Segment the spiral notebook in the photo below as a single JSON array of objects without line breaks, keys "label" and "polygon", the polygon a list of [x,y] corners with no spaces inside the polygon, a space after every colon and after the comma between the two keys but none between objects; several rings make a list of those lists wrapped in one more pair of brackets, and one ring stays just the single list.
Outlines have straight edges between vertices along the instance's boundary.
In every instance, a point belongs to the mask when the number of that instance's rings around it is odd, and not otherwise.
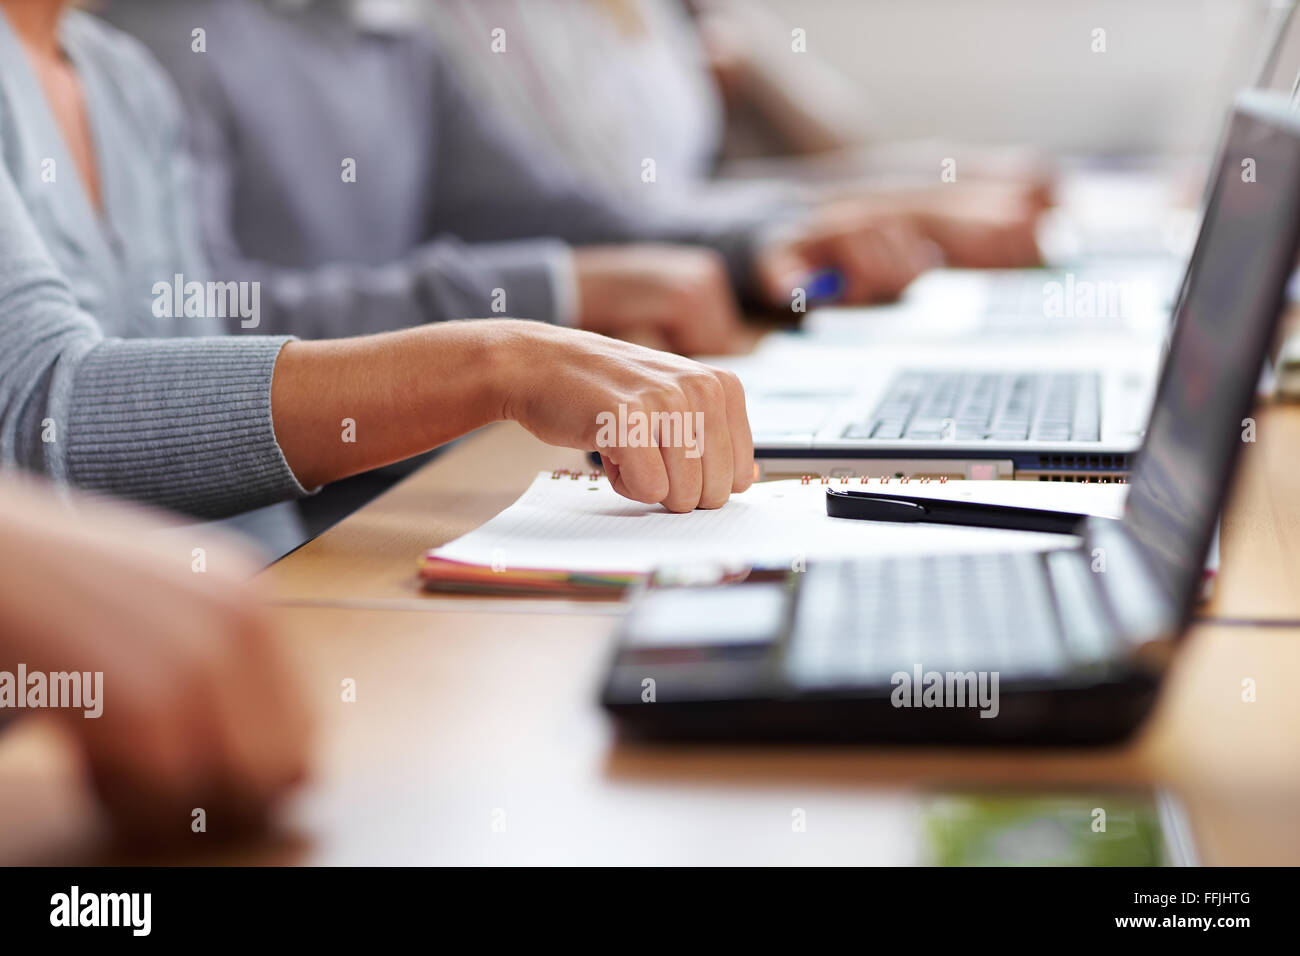
[{"label": "spiral notebook", "polygon": [[895,478],[799,479],[758,483],[719,509],[678,514],[625,499],[597,472],[543,472],[513,505],[474,531],[426,554],[419,572],[426,589],[461,592],[615,597],[653,570],[666,566],[714,568],[721,577],[746,574],[750,568],[797,568],[803,560],[943,551],[947,553],[1064,547],[1073,543],[1068,536],[979,528],[850,520],[826,516],[826,485],[881,486],[900,493],[1069,511],[1115,517],[1121,513],[1127,485],[982,481],[901,481]]}]

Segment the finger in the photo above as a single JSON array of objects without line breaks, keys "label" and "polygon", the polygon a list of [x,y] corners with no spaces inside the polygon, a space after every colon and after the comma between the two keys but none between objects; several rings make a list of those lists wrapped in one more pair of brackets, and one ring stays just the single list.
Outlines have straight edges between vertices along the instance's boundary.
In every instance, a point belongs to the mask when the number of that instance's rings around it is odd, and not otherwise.
[{"label": "finger", "polygon": [[824,255],[829,263],[835,264],[844,278],[844,302],[852,304],[871,302],[880,286],[880,256],[884,254],[884,248],[878,245],[870,233],[854,235],[840,235],[824,243]]},{"label": "finger", "polygon": [[297,686],[289,677],[290,669],[266,619],[260,614],[244,614],[238,638],[230,645],[242,653],[231,656],[232,680],[223,683],[230,722],[237,737],[231,744],[232,755],[246,769],[247,793],[254,803],[268,803],[305,770],[310,726],[306,704]]},{"label": "finger", "polygon": [[882,229],[883,239],[890,252],[889,260],[895,270],[891,276],[893,285],[891,290],[895,296],[901,293],[924,269],[923,261],[924,251],[917,235],[910,229],[900,224],[887,226]]},{"label": "finger", "polygon": [[942,263],[942,252],[930,239],[917,229],[907,228],[906,232],[908,240],[907,246],[909,255],[908,261],[913,279]]},{"label": "finger", "polygon": [[1041,252],[1038,246],[1036,228],[1032,222],[1025,227],[1017,231],[1017,261],[1024,266],[1033,266],[1041,264]]},{"label": "finger", "polygon": [[702,483],[699,507],[709,509],[721,507],[729,499],[733,485],[734,459],[729,431],[726,400],[723,388],[717,377],[710,373],[701,405],[687,420],[688,429],[694,432],[696,448],[687,448],[687,455],[694,454],[701,461]]},{"label": "finger", "polygon": [[859,290],[856,301],[869,302],[892,299],[900,287],[899,275],[903,272],[894,250],[883,233],[875,228],[867,232],[844,238],[839,244],[839,255],[849,264],[849,268],[859,276]]},{"label": "finger", "polygon": [[723,387],[727,416],[728,437],[733,458],[732,469],[732,492],[743,492],[751,486],[755,478],[752,430],[748,419],[744,389],[739,377],[729,370],[715,370]]},{"label": "finger", "polygon": [[606,454],[602,452],[600,454],[603,472],[611,484],[617,488],[618,483],[621,482],[621,476],[619,470],[619,466]]},{"label": "finger", "polygon": [[[669,511],[684,513],[693,510],[699,505],[703,488],[703,478],[702,463],[699,457],[689,457],[683,442],[676,437],[664,434],[657,436],[659,451],[668,477],[669,487],[661,502]],[[689,407],[684,399],[672,408],[660,408],[663,411],[684,413]]]},{"label": "finger", "polygon": [[806,250],[802,245],[791,242],[785,242],[771,247],[765,251],[759,278],[760,288],[767,302],[775,308],[790,308],[794,300],[794,291],[807,281],[807,276],[813,272],[815,267]]},{"label": "finger", "polygon": [[611,484],[615,491],[629,499],[649,504],[659,503],[668,496],[670,488],[669,477],[658,448],[651,447],[615,448],[602,451],[602,459],[606,464],[607,472],[612,471]]},{"label": "finger", "polygon": [[994,233],[993,239],[986,244],[988,255],[987,267],[1017,267],[1025,264],[1025,247],[1023,239],[1014,228],[1005,227]]},{"label": "finger", "polygon": [[203,707],[187,703],[180,706],[148,707],[133,719],[109,718],[113,725],[102,728],[107,737],[88,742],[87,756],[93,783],[118,828],[134,838],[172,838],[189,833],[190,809],[205,806],[208,783],[214,779],[212,759],[220,736],[207,723]]},{"label": "finger", "polygon": [[949,233],[949,241],[946,245],[952,265],[961,268],[985,268],[1001,262],[1002,254],[996,249],[997,237],[994,231],[982,231],[960,222],[954,222]]},{"label": "finger", "polygon": [[176,841],[191,834],[193,801],[172,790],[168,783],[148,773],[133,772],[92,759],[88,768],[91,783],[100,801],[107,811],[117,835],[131,846],[146,847]]}]

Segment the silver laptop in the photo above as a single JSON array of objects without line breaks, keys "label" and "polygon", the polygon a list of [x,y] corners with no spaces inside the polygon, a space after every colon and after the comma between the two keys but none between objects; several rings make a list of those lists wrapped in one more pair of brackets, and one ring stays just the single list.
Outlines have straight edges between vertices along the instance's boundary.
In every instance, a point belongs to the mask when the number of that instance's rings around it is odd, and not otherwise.
[{"label": "silver laptop", "polygon": [[[763,477],[798,475],[896,475],[1041,480],[1125,481],[1143,434],[1159,365],[1161,341],[1103,334],[1065,337],[1060,344],[1034,343],[1008,348],[1001,344],[908,345],[862,349],[829,348],[814,343],[802,346],[788,337],[754,356],[729,363],[745,381],[757,456]],[[1240,171],[1244,159],[1253,159],[1250,132],[1236,116],[1224,134],[1214,177],[1216,191],[1220,170]],[[1208,242],[1202,226],[1197,251]]]},{"label": "silver laptop", "polygon": [[[1161,349],[1187,273],[1172,261],[1135,257],[1131,263],[1113,262],[1070,270],[1015,270],[983,275],[946,271],[922,278],[897,307],[872,310],[833,310],[808,317],[809,337],[773,336],[758,356],[726,362],[744,379],[762,476],[887,474],[988,479],[1125,481],[1152,402]],[[1256,86],[1269,86],[1293,20],[1294,2],[1273,2],[1253,73]],[[1224,162],[1238,169],[1250,145],[1235,141],[1232,122],[1221,136],[1215,166],[1207,182],[1206,207]]]}]

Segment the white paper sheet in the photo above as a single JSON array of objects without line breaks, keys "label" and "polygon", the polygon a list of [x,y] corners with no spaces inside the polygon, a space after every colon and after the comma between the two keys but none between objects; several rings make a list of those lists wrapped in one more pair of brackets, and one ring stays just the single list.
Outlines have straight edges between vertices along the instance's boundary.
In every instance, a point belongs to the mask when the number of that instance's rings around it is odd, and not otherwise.
[{"label": "white paper sheet", "polygon": [[[797,480],[759,483],[718,510],[673,514],[656,505],[639,504],[620,497],[603,477],[574,479],[542,472],[514,505],[478,529],[432,552],[435,557],[468,563],[527,569],[644,573],[665,564],[714,563],[786,566],[799,559],[935,552],[959,552],[1067,547],[1075,542],[1070,536],[925,524],[909,524],[829,518],[825,511],[825,485]],[[867,487],[897,493],[1070,511],[1112,517],[1119,516],[1127,486],[1003,481],[891,482],[883,486],[874,478]],[[864,487],[854,478],[846,488]]]}]

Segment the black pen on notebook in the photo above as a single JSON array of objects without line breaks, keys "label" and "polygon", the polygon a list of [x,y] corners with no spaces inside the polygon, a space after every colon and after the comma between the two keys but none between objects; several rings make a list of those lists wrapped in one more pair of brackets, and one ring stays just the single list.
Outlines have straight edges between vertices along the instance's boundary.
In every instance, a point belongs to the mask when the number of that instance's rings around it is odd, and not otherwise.
[{"label": "black pen on notebook", "polygon": [[826,509],[829,517],[898,522],[920,522],[1065,534],[1073,534],[1088,516],[1076,513],[945,499],[906,496],[877,492],[828,489],[826,495]]}]

